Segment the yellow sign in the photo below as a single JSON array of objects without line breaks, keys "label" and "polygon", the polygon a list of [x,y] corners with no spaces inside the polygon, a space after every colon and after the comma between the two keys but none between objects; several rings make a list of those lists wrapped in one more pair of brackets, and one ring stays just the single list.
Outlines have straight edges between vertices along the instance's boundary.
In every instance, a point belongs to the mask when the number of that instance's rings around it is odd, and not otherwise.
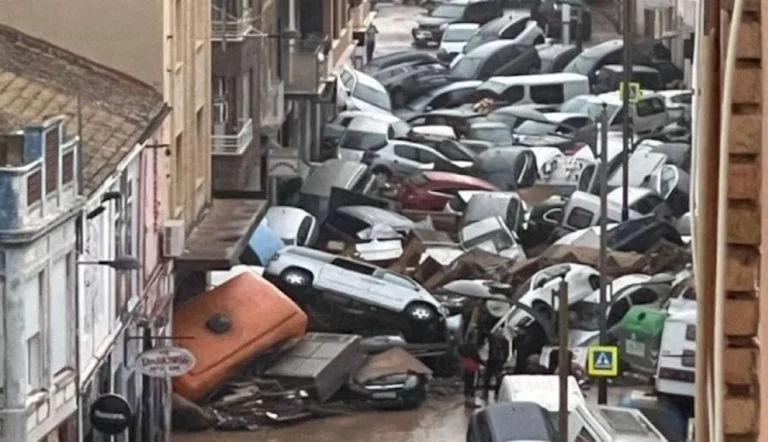
[{"label": "yellow sign", "polygon": [[618,348],[615,346],[590,346],[588,354],[588,375],[596,377],[613,377],[618,376]]},{"label": "yellow sign", "polygon": [[[636,104],[642,97],[642,93],[640,83],[635,82],[631,82],[629,85],[629,103]],[[622,100],[624,96],[625,82],[621,82],[619,89],[619,95]]]}]

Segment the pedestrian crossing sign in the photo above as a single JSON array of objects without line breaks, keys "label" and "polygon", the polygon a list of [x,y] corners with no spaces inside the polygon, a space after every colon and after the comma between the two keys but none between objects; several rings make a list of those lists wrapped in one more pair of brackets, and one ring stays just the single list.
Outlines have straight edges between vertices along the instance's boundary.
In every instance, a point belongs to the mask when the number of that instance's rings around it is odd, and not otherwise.
[{"label": "pedestrian crossing sign", "polygon": [[[629,85],[629,102],[632,104],[636,104],[642,97],[642,92],[640,83],[636,82],[630,82]],[[622,81],[619,85],[619,96],[621,100],[624,96],[624,91],[626,87],[626,83]]]},{"label": "pedestrian crossing sign", "polygon": [[588,354],[588,373],[590,376],[601,377],[614,377],[618,375],[618,348],[615,346],[590,346]]}]

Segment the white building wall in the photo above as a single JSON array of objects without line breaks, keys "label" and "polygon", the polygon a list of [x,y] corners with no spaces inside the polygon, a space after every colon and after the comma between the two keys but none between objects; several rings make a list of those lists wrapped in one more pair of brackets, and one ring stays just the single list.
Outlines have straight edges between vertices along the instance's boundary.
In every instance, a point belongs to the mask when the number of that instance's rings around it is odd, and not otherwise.
[{"label": "white building wall", "polygon": [[74,327],[76,231],[74,220],[67,222],[24,248],[5,249],[5,268],[6,282],[2,310],[5,327],[3,360],[4,374],[5,409],[0,412],[3,425],[0,441],[7,442],[38,441],[76,411],[75,367],[75,332]]}]

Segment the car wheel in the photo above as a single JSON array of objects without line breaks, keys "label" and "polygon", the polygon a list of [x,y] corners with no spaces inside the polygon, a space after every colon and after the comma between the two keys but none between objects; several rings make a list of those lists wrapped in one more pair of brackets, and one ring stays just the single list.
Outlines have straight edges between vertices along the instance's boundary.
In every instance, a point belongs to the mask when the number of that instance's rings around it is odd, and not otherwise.
[{"label": "car wheel", "polygon": [[437,316],[437,312],[434,307],[427,304],[421,303],[413,303],[407,307],[405,311],[408,316],[413,320],[420,323],[423,323],[431,321]]},{"label": "car wheel", "polygon": [[294,268],[289,268],[282,273],[280,277],[284,284],[290,287],[294,288],[305,289],[311,286],[312,281],[312,277],[311,273],[305,270]]},{"label": "car wheel", "polygon": [[376,167],[372,172],[374,176],[380,177],[384,179],[384,180],[388,180],[392,178],[392,172],[388,169],[385,167]]}]

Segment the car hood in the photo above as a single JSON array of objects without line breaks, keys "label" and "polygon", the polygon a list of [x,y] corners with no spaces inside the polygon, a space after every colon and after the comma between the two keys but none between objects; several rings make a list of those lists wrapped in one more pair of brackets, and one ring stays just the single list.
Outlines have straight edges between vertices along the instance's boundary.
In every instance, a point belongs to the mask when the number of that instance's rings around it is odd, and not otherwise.
[{"label": "car hood", "polygon": [[463,48],[466,44],[466,42],[442,42],[439,49],[450,54],[460,54]]},{"label": "car hood", "polygon": [[452,20],[446,18],[440,17],[425,16],[421,16],[416,19],[416,23],[421,27],[436,27],[446,23],[448,23]]}]

